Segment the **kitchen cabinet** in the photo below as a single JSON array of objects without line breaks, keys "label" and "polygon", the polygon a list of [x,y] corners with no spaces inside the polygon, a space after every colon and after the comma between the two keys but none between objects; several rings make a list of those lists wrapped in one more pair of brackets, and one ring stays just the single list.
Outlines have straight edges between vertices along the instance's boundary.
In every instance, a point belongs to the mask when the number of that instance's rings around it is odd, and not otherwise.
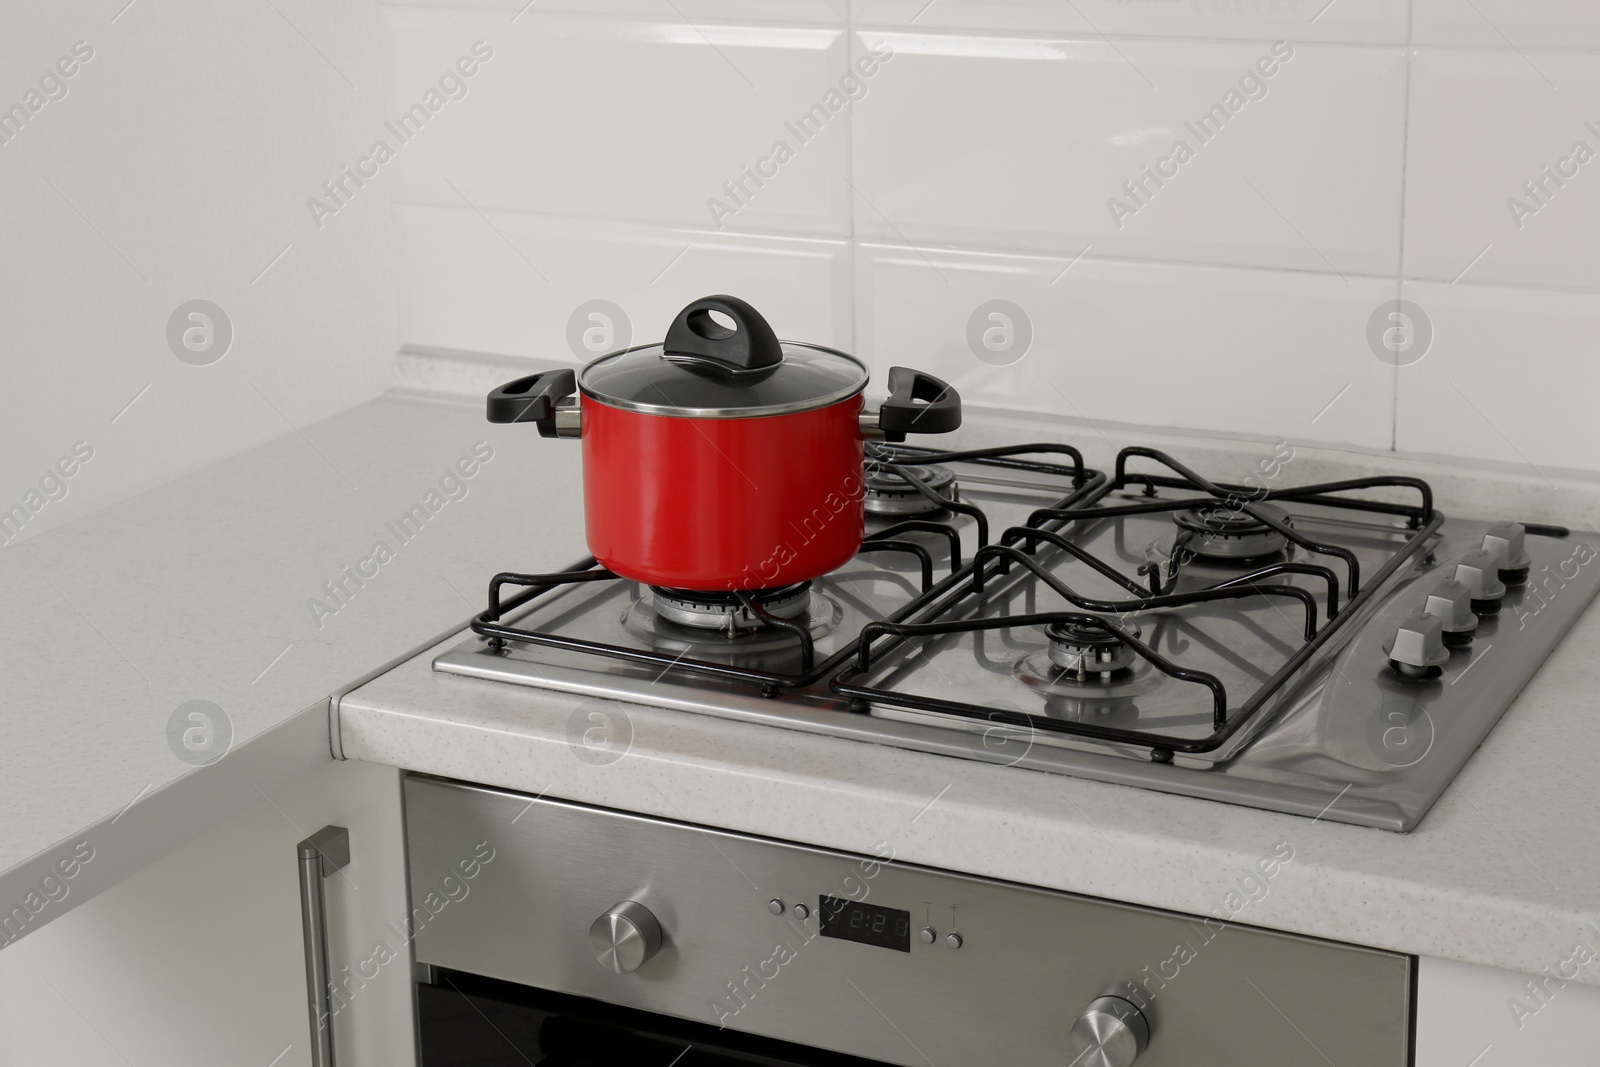
[{"label": "kitchen cabinet", "polygon": [[[160,1063],[169,1067],[304,1067],[311,1062],[295,844],[328,823],[349,827],[352,862],[326,882],[333,972],[348,991],[334,1022],[340,1067],[413,1067],[410,956],[400,934],[407,908],[402,849],[398,771],[372,763],[335,763],[268,797],[253,808],[0,952],[0,1063],[120,1067]],[[394,961],[356,973],[385,942],[396,950]]]},{"label": "kitchen cabinet", "polygon": [[[1547,1067],[1587,1067],[1600,1057],[1600,987],[1548,982],[1543,1004],[1525,989],[1532,976],[1445,960],[1423,958],[1419,973],[1416,1067],[1508,1067],[1537,1064]],[[1512,1013],[1514,1003],[1533,1010],[1535,1014]],[[1552,958],[1552,970],[1567,956],[1563,951]],[[1592,979],[1595,964],[1585,970]]]}]

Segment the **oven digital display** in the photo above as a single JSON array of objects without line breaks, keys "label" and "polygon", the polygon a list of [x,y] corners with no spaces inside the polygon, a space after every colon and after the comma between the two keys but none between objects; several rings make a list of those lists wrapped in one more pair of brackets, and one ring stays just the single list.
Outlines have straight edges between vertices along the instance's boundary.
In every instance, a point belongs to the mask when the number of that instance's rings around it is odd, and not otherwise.
[{"label": "oven digital display", "polygon": [[819,903],[819,931],[822,936],[910,953],[910,912],[882,907],[862,902],[839,898],[822,896]]}]

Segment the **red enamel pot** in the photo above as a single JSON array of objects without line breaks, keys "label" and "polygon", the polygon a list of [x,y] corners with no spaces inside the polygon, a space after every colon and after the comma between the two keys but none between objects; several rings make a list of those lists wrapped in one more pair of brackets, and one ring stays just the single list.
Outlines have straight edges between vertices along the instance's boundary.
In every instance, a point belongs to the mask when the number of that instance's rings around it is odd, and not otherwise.
[{"label": "red enamel pot", "polygon": [[930,375],[898,367],[889,370],[889,398],[869,412],[863,398],[870,371],[854,357],[823,347],[779,340],[757,310],[738,298],[712,295],[680,311],[663,342],[608,354],[580,369],[548,371],[512,381],[488,395],[490,422],[536,424],[543,437],[581,437],[587,543],[598,563],[624,578],[656,586],[699,591],[771,589],[815,578],[844,564],[859,550],[864,532],[863,481],[864,442],[869,439],[904,440],[907,433],[946,433],[961,425],[960,399],[953,389]]}]

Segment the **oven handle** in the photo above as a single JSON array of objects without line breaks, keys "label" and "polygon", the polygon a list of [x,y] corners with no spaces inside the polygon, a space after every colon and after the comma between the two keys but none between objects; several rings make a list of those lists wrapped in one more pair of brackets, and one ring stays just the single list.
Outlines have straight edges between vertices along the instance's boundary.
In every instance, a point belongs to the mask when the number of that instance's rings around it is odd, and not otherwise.
[{"label": "oven handle", "polygon": [[330,824],[299,843],[297,848],[310,1029],[312,1067],[336,1067],[331,1016],[332,978],[328,957],[327,915],[324,883],[327,878],[347,865],[350,859],[348,829]]}]

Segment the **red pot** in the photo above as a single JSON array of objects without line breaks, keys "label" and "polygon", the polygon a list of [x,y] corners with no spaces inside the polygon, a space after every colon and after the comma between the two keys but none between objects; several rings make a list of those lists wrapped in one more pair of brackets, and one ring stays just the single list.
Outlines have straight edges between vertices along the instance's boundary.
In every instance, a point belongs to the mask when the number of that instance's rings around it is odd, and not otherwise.
[{"label": "red pot", "polygon": [[642,346],[606,355],[580,370],[547,371],[510,382],[488,395],[490,422],[533,422],[545,437],[582,437],[587,544],[598,563],[622,577],[652,585],[699,591],[776,588],[817,577],[841,566],[859,550],[864,531],[863,474],[864,440],[874,438],[903,441],[907,432],[947,432],[960,426],[960,399],[953,389],[932,376],[898,367],[888,373],[889,398],[873,412],[863,410],[868,368],[851,356],[824,347],[778,341],[761,314],[737,297],[713,296],[692,303],[678,315],[662,344]]}]

